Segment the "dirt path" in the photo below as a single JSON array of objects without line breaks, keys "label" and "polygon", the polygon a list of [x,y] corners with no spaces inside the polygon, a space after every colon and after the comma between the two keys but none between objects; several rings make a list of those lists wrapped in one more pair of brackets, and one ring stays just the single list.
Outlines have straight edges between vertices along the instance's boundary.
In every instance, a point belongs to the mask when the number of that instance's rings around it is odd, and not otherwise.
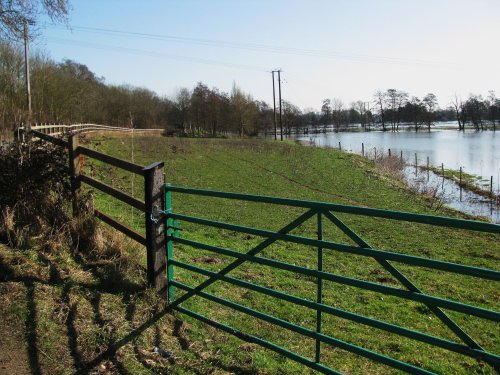
[{"label": "dirt path", "polygon": [[[24,335],[25,329],[25,323],[22,316],[24,312],[20,308],[20,303],[25,303],[23,292],[24,287],[18,283],[0,283],[0,314],[1,318],[0,323],[0,375],[15,375],[31,374]],[[20,296],[20,300],[14,301],[15,297]]]}]

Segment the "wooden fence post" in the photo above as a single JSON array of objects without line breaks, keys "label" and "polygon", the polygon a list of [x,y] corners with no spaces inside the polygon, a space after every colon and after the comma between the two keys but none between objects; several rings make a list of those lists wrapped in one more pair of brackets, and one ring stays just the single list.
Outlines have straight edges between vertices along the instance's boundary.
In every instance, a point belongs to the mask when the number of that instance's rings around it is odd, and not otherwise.
[{"label": "wooden fence post", "polygon": [[151,215],[155,206],[159,210],[165,210],[164,193],[164,162],[157,162],[148,166],[143,169],[144,174],[145,200],[146,213],[145,217],[146,235],[147,261],[147,277],[149,286],[154,286],[158,292],[163,292],[167,285],[166,270],[165,235],[165,229],[164,220],[153,221]]},{"label": "wooden fence post", "polygon": [[68,139],[69,168],[70,174],[71,187],[72,201],[72,205],[73,217],[77,217],[79,213],[78,202],[78,192],[80,188],[81,184],[79,177],[78,179],[79,172],[78,168],[79,162],[79,156],[77,151],[78,145],[78,134],[71,134]]}]

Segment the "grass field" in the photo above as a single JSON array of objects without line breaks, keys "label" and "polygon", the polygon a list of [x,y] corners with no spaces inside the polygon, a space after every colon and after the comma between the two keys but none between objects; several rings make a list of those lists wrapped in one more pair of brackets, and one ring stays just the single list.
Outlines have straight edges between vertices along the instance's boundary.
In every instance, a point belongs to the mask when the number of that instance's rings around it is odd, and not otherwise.
[{"label": "grass field", "polygon": [[[128,253],[116,260],[90,262],[71,254],[41,256],[35,249],[12,253],[2,250],[0,260],[9,265],[12,278],[22,282],[3,283],[3,287],[20,296],[18,307],[12,300],[7,311],[26,323],[34,313],[28,297],[37,296],[37,345],[46,355],[38,354],[38,367],[60,373],[72,373],[73,369],[86,368],[87,363],[121,339],[130,338],[111,360],[97,366],[94,371],[125,373],[310,373],[309,369],[279,355],[216,330],[181,314],[168,314],[145,331],[133,332],[164,306],[152,291],[143,292],[145,258],[143,250],[125,239],[124,243]],[[117,137],[98,136],[88,139],[88,146],[142,165],[164,160],[166,181],[178,186],[322,201],[435,215],[463,216],[446,209],[435,211],[433,201],[416,194],[366,159],[334,150],[308,147],[292,143],[276,143],[258,140],[184,139],[157,137]],[[340,214],[340,218],[374,248],[382,249],[498,270],[500,266],[500,235],[434,227],[390,220]],[[438,373],[493,373],[491,367],[477,360],[323,313],[323,333]],[[323,302],[328,305],[454,341],[459,339],[422,304],[326,281],[323,287]],[[302,209],[173,193],[173,212],[276,231],[298,217]],[[494,282],[399,264],[398,268],[421,289],[429,294],[499,311],[500,293]],[[200,297],[192,297],[181,305],[220,322],[271,341],[313,360],[315,341],[216,304]],[[313,330],[316,326],[316,311],[218,281],[205,291]],[[256,264],[245,263],[229,274],[234,277],[310,300],[316,300],[317,279]],[[324,271],[390,286],[401,287],[374,259],[324,250]],[[181,237],[246,253],[263,240],[259,237],[181,222]],[[335,370],[351,374],[385,374],[397,371],[346,351],[322,344],[321,362]],[[500,353],[499,324],[450,311],[449,315],[485,348],[494,353]],[[317,248],[276,241],[259,255],[313,269],[317,268]],[[141,178],[85,160],[84,170],[96,178],[139,197],[143,195]],[[231,258],[177,244],[174,249],[175,259],[217,272],[231,262]],[[141,231],[144,219],[139,212],[101,194],[95,194],[96,206]],[[206,278],[177,268],[174,279],[194,287]],[[353,243],[336,228],[325,221],[324,239],[349,244]],[[316,221],[314,217],[291,233],[316,238]],[[173,352],[174,358],[166,359],[150,354],[154,344]],[[58,368],[49,358],[61,358]],[[39,267],[41,276],[37,278],[31,273]],[[65,319],[58,321],[58,305]]]}]

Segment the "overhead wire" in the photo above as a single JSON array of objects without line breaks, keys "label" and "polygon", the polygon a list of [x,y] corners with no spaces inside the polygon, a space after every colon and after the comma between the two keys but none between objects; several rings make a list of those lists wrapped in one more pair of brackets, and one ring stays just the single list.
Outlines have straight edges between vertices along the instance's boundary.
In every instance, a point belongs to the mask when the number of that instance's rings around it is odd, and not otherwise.
[{"label": "overhead wire", "polygon": [[[252,43],[247,43],[235,42],[170,35],[127,31],[93,27],[81,26],[72,26],[71,30],[93,33],[104,35],[113,35],[123,37],[131,37],[145,39],[157,40],[167,42],[183,43],[218,47],[284,54],[313,57],[342,59],[346,59],[356,61],[382,63],[393,64],[433,66],[438,67],[460,67],[461,65],[455,62],[444,62],[416,59],[397,57],[380,56],[333,51],[309,49]],[[54,27],[60,29],[64,26],[54,25]]]},{"label": "overhead wire", "polygon": [[164,53],[126,47],[109,45],[83,41],[79,41],[62,38],[45,36],[45,40],[58,44],[67,45],[77,45],[82,47],[133,54],[142,56],[146,56],[176,60],[210,65],[223,66],[231,68],[251,70],[262,72],[267,72],[266,68],[250,65],[226,62],[215,60],[199,58],[195,57]]}]

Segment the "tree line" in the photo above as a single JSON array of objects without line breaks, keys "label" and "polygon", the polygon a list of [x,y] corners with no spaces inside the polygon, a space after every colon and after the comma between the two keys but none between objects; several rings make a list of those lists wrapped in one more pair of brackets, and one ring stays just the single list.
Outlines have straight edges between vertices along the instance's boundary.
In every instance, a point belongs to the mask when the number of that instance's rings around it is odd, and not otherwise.
[{"label": "tree line", "polygon": [[458,130],[464,130],[467,125],[481,131],[490,128],[495,130],[500,120],[500,98],[496,97],[494,91],[490,91],[485,99],[480,95],[470,94],[466,101],[456,96],[446,109],[439,108],[437,104],[437,98],[435,94],[429,93],[423,97],[410,96],[407,92],[394,89],[388,89],[384,91],[376,91],[371,102],[358,101],[351,103],[350,107],[346,107],[340,99],[327,99],[323,100],[320,114],[311,113],[307,115],[312,119],[311,123],[317,126],[324,124],[332,124],[334,129],[340,129],[359,124],[367,130],[372,126],[376,126],[384,130],[398,131],[403,127],[410,127],[417,131],[421,129],[430,129],[437,121],[456,121]]},{"label": "tree line", "polygon": [[[139,128],[161,128],[176,134],[190,136],[221,136],[232,134],[251,136],[265,131],[273,132],[274,120],[273,108],[265,102],[257,100],[234,84],[229,94],[199,82],[193,89],[182,88],[172,97],[160,96],[151,90],[127,85],[107,85],[103,78],[96,76],[86,65],[70,60],[57,63],[39,51],[31,57],[32,123],[92,123]],[[436,96],[430,93],[421,98],[411,96],[405,91],[390,89],[384,91],[377,91],[370,102],[356,101],[347,106],[339,99],[324,99],[320,110],[300,110],[295,104],[282,100],[282,125],[285,133],[289,133],[306,128],[318,131],[331,127],[335,130],[341,130],[356,125],[368,130],[374,127],[394,131],[410,126],[416,130],[429,129],[437,121],[457,121],[457,128],[463,130],[467,125],[477,129],[496,128],[500,117],[500,101],[491,90],[486,98],[479,95],[470,95],[465,101],[456,96],[446,109],[438,109]],[[0,130],[10,131],[27,120],[24,67],[24,56],[21,48],[14,43],[0,42]]]},{"label": "tree line", "polygon": [[[71,60],[56,63],[41,53],[37,53],[32,56],[30,63],[31,67],[32,122],[41,123],[94,123],[119,126],[132,126],[136,128],[161,128],[194,136],[217,136],[229,133],[236,133],[243,136],[255,134],[268,123],[270,111],[266,103],[255,100],[234,84],[231,93],[220,92],[217,88],[208,88],[204,83],[198,83],[194,89],[181,88],[173,98],[163,97],[150,90],[126,85],[107,85],[102,78],[95,75],[87,66]],[[24,61],[24,57],[20,48],[12,43],[0,43],[0,128],[10,130],[27,121]]]}]

